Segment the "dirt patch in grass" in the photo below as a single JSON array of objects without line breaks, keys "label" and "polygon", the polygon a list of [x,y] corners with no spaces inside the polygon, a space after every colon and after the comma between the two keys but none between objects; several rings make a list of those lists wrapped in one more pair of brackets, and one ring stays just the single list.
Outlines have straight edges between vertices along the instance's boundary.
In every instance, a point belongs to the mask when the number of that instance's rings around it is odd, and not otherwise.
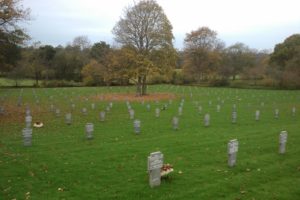
[{"label": "dirt patch in grass", "polygon": [[[7,104],[5,105],[4,106],[4,110],[5,109],[3,114],[0,114],[0,122],[1,124],[12,123],[24,123],[24,127],[25,125],[25,119],[26,113],[25,115],[26,106],[23,105],[19,107],[14,104]],[[49,113],[44,107],[41,107],[33,106],[30,108],[31,112],[31,117],[32,115],[34,119],[32,120],[36,120]]]},{"label": "dirt patch in grass", "polygon": [[137,96],[134,94],[111,93],[109,94],[104,94],[90,97],[92,98],[90,99],[109,101],[133,101],[135,102],[150,101],[164,100],[175,99],[176,97],[177,96],[171,93],[152,93],[147,95],[141,96]]}]

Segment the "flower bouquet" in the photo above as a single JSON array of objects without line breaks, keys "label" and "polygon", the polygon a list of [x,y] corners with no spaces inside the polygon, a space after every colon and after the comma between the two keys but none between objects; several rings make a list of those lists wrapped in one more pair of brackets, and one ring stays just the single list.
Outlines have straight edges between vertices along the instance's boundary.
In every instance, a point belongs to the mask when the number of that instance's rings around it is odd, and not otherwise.
[{"label": "flower bouquet", "polygon": [[34,127],[39,128],[43,127],[43,123],[41,122],[35,122],[33,125]]},{"label": "flower bouquet", "polygon": [[167,177],[170,173],[174,171],[173,166],[169,164],[163,164],[162,168],[161,169],[161,177]]}]

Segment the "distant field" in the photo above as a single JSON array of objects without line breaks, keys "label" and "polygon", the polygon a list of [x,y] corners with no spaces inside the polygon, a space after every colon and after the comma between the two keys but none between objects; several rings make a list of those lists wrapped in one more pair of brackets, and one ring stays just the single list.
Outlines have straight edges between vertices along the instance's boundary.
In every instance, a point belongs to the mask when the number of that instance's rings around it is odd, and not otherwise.
[{"label": "distant field", "polygon": [[[4,78],[0,78],[0,87],[12,87],[16,86],[16,81],[15,81],[11,79]],[[31,79],[21,79],[23,80],[18,80],[17,82],[18,86],[33,86],[35,83],[35,81]]]},{"label": "distant field", "polygon": [[[161,101],[148,97],[143,104],[143,99],[134,100],[135,87],[66,88],[34,89],[0,89],[0,105],[5,109],[4,114],[0,115],[0,199],[129,199],[160,199],[164,200],[203,199],[213,200],[220,199],[244,199],[257,200],[278,199],[295,200],[300,198],[300,91],[237,89],[192,87],[165,85],[149,86],[149,94],[160,93],[159,97],[165,96]],[[165,162],[173,165],[175,170],[168,179],[163,180],[160,187],[150,188],[148,184],[147,165],[147,156],[153,151],[162,151]],[[44,128],[33,128],[33,146],[24,148],[21,132],[25,125],[24,121],[26,105],[30,107],[33,121],[43,121]],[[231,169],[227,165],[227,142],[234,138],[238,139],[240,145],[237,157],[237,165]],[[141,135],[135,135],[133,128],[133,121],[129,119],[126,103],[127,95],[136,117],[141,120]],[[278,155],[278,137],[281,130],[288,130],[287,151],[285,155]],[[172,117],[178,115],[178,108],[183,98],[183,115],[179,117],[179,130],[173,131],[171,124]],[[86,141],[84,127],[87,122],[95,123],[94,140]],[[71,111],[72,101],[76,107],[72,112],[73,120],[72,125],[65,125],[64,114]],[[99,122],[99,112],[106,109],[110,102],[113,102],[113,107],[106,115],[105,122]],[[231,118],[233,103],[237,108],[237,124],[231,124]],[[203,120],[205,112],[211,115],[210,127],[204,127]],[[50,109],[51,103],[62,112],[58,118]],[[155,108],[161,108],[167,104],[167,110],[161,110],[159,119],[155,117]],[[255,121],[255,110],[260,110],[261,116],[260,121]],[[279,109],[279,119],[274,118],[274,109]],[[81,113],[82,108],[87,108],[87,116]],[[296,116],[292,116],[292,107],[296,107]],[[202,113],[197,112],[200,104],[203,108]],[[151,107],[150,112],[145,108],[148,103]],[[96,106],[94,110],[90,107],[93,102]],[[217,105],[221,106],[220,112],[217,112]],[[23,105],[17,107],[18,102]]]}]

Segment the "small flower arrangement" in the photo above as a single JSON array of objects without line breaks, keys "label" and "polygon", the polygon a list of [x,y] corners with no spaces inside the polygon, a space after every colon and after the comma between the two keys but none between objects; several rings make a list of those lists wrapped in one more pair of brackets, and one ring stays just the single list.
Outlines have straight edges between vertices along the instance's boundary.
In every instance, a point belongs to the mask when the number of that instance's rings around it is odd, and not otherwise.
[{"label": "small flower arrangement", "polygon": [[34,127],[39,128],[43,127],[43,123],[41,122],[35,122],[33,125]]},{"label": "small flower arrangement", "polygon": [[161,169],[161,177],[164,177],[168,175],[172,172],[174,171],[173,166],[169,164],[163,164],[162,168]]}]

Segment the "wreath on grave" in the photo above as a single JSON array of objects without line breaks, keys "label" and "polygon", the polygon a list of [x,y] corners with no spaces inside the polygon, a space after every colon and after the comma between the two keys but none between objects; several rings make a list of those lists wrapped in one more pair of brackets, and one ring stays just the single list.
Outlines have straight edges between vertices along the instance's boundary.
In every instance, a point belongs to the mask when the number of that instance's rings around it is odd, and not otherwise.
[{"label": "wreath on grave", "polygon": [[163,164],[163,166],[161,168],[161,177],[166,177],[171,173],[174,171],[173,166],[172,165],[167,163],[168,164]]},{"label": "wreath on grave", "polygon": [[43,127],[43,123],[41,122],[35,122],[33,125],[34,127],[39,128]]}]

